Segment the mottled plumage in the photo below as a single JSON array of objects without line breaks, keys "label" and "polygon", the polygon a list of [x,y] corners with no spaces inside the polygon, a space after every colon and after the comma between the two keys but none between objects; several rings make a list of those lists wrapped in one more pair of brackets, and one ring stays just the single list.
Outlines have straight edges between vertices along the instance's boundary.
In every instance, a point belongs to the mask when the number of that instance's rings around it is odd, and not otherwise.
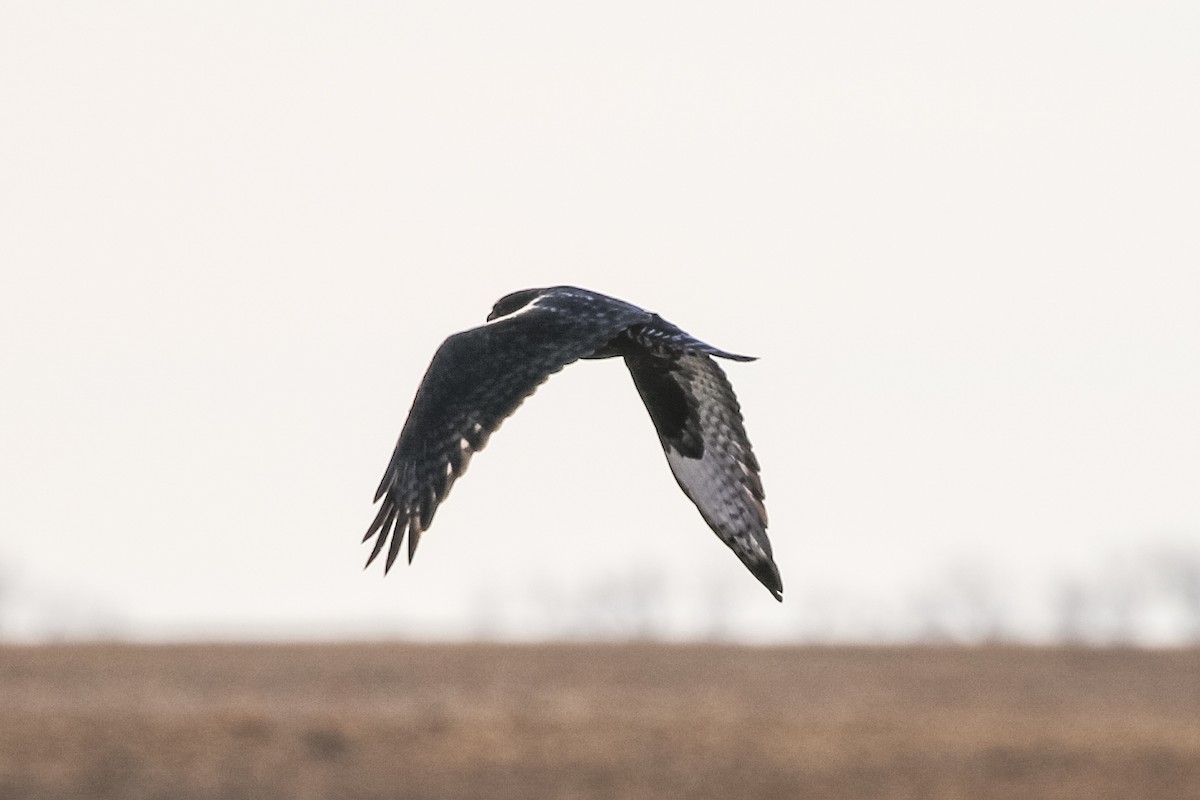
[{"label": "mottled plumage", "polygon": [[767,518],[759,471],[732,387],[712,356],[741,361],[753,359],[728,353],[701,342],[662,318],[618,299],[566,286],[513,292],[496,303],[485,325],[450,336],[436,352],[422,382],[375,498],[383,502],[363,541],[377,535],[368,566],[388,544],[385,572],[394,564],[407,531],[409,560],[455,480],[463,474],[471,457],[511,413],[551,375],[577,359],[623,357],[651,417],[674,477],[708,524],[777,599],[782,599],[782,585],[766,532]]}]

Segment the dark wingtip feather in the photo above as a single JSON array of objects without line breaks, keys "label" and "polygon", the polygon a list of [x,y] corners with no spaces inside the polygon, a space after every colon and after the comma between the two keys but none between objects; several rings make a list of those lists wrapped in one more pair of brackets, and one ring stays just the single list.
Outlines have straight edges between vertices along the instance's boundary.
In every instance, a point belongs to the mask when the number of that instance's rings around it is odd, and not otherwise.
[{"label": "dark wingtip feather", "polygon": [[708,355],[728,360],[739,362],[749,362],[758,360],[758,357],[754,356],[742,355],[729,352],[707,345],[700,350]]},{"label": "dark wingtip feather", "polygon": [[777,601],[782,602],[783,585],[778,569],[773,560],[769,560],[759,562],[750,568],[754,575],[771,593]]},{"label": "dark wingtip feather", "polygon": [[408,557],[408,561],[411,565],[421,534],[421,529],[414,526],[410,526],[409,534]]},{"label": "dark wingtip feather", "polygon": [[[364,566],[364,570],[370,566],[380,553],[387,536],[385,532],[380,531],[376,543]],[[368,532],[368,537],[370,536],[371,532]]]},{"label": "dark wingtip feather", "polygon": [[723,350],[698,340],[694,340],[700,346],[695,349],[708,355],[734,361],[743,362],[755,361],[759,357],[738,354]]},{"label": "dark wingtip feather", "polygon": [[390,571],[399,553],[403,538],[404,528],[398,525],[396,529],[394,530],[388,550],[388,554],[385,563],[385,575]]},{"label": "dark wingtip feather", "polygon": [[393,484],[393,472],[390,464],[383,476],[375,494],[373,502],[377,502],[386,494]]},{"label": "dark wingtip feather", "polygon": [[364,543],[383,528],[390,510],[389,505],[385,503],[379,510],[376,516],[361,540]]}]

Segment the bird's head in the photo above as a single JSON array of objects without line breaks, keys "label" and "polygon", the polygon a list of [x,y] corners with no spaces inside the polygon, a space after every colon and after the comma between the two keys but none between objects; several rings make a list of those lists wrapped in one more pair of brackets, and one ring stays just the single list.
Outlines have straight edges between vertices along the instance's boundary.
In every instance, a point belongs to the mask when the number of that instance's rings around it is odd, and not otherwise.
[{"label": "bird's head", "polygon": [[508,294],[497,301],[487,318],[488,322],[507,316],[525,307],[542,293],[545,289],[527,289]]}]

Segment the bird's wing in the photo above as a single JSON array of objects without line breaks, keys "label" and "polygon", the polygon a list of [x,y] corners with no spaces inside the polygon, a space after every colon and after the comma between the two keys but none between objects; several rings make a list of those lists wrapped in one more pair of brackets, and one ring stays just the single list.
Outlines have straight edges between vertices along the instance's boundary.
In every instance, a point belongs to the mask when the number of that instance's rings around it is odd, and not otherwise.
[{"label": "bird's wing", "polygon": [[708,353],[695,351],[667,355],[646,350],[626,354],[625,361],[655,426],[673,474],[685,494],[692,500],[709,526],[776,598],[782,600],[782,583],[766,531],[767,519],[759,467],[744,428],[740,407],[727,377]]},{"label": "bird's wing", "polygon": [[519,310],[482,326],[449,337],[437,350],[423,379],[375,497],[383,502],[363,541],[379,535],[367,564],[374,562],[390,536],[385,572],[395,562],[406,530],[409,538],[408,556],[411,561],[422,532],[428,528],[439,503],[445,499],[454,481],[463,474],[472,455],[484,447],[489,437],[543,381],[569,363],[590,354],[632,324],[648,318],[647,312],[620,301],[578,289],[550,289]]}]

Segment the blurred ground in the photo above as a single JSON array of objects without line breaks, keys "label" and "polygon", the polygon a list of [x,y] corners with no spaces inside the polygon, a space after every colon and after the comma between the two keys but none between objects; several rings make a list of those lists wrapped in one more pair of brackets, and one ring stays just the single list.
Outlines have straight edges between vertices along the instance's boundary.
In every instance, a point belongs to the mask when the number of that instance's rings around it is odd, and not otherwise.
[{"label": "blurred ground", "polygon": [[1200,651],[985,648],[751,648],[705,645],[353,645],[73,646],[0,647],[0,796],[7,800],[287,798],[758,798],[1200,798]]}]

